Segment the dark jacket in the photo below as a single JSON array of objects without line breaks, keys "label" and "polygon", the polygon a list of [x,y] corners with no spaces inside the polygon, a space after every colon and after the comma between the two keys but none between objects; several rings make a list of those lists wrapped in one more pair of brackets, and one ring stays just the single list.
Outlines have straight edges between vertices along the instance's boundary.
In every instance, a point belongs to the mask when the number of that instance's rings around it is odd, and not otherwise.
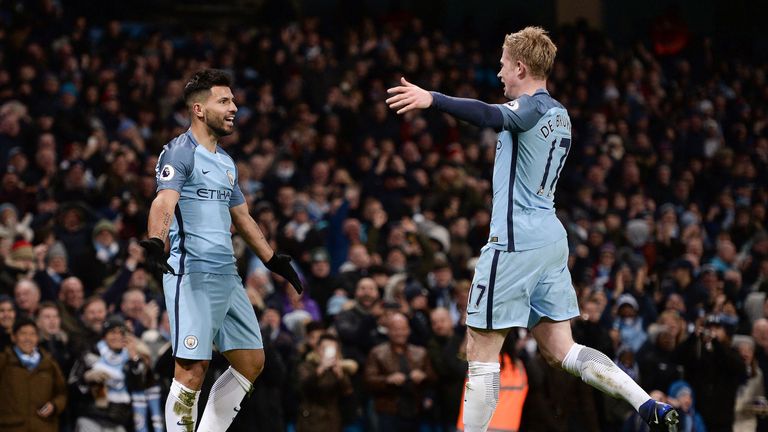
[{"label": "dark jacket", "polygon": [[[416,417],[422,411],[423,401],[426,391],[430,389],[435,380],[435,375],[428,357],[426,349],[412,345],[407,345],[405,354],[407,366],[407,372],[401,369],[399,357],[392,349],[392,345],[388,342],[379,345],[372,349],[365,364],[364,377],[366,386],[374,398],[374,403],[376,411],[381,413],[408,418]],[[405,383],[399,386],[385,382],[388,376],[397,372],[403,372],[407,377],[414,369],[419,369],[426,373],[427,377],[417,385],[408,378]]]},{"label": "dark jacket", "polygon": [[298,366],[298,376],[300,396],[300,403],[296,428],[297,432],[310,432],[314,431],[323,432],[342,431],[342,420],[339,403],[341,397],[352,392],[352,385],[350,377],[345,371],[340,377],[330,369],[326,369],[322,374],[318,375],[319,360],[317,355],[313,352],[308,355],[306,360]]},{"label": "dark jacket", "polygon": [[461,345],[464,341],[464,334],[456,333],[450,337],[433,336],[428,342],[427,347],[430,360],[437,377],[435,404],[435,418],[443,424],[456,425],[462,400],[463,388],[467,371],[467,361],[459,357],[459,352]]},{"label": "dark jacket", "polygon": [[[65,408],[67,401],[66,385],[62,374],[55,360],[48,353],[41,351],[42,356],[38,367],[31,371],[23,366],[12,348],[7,348],[4,352],[0,353],[0,430],[7,432],[57,432],[59,427],[59,417]],[[47,402],[51,402],[55,406],[54,414],[44,419],[37,415],[37,410],[44,406]]]},{"label": "dark jacket", "polygon": [[686,379],[691,385],[696,396],[697,411],[701,414],[709,430],[731,430],[734,422],[736,393],[740,385],[747,377],[745,364],[736,350],[715,340],[708,344],[699,337],[692,335],[678,349],[679,358],[685,369]]}]

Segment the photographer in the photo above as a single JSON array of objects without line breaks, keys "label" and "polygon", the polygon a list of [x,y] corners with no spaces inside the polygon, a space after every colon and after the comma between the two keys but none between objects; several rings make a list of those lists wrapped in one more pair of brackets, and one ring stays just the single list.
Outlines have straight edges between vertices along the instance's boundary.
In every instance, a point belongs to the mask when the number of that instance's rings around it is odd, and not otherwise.
[{"label": "photographer", "polygon": [[738,352],[731,347],[731,340],[738,318],[724,314],[714,314],[706,317],[704,321],[697,324],[694,336],[687,339],[679,348],[679,359],[686,372],[686,376],[696,395],[697,406],[709,430],[731,430],[734,422],[734,409],[737,389],[747,376],[745,364]]},{"label": "photographer", "polygon": [[300,397],[299,413],[296,428],[298,432],[315,431],[341,431],[342,423],[339,401],[341,397],[352,393],[351,375],[356,372],[358,366],[355,361],[342,359],[340,346],[337,338],[328,334],[320,336],[319,341],[314,350],[308,354],[306,360],[298,366],[298,374]]}]

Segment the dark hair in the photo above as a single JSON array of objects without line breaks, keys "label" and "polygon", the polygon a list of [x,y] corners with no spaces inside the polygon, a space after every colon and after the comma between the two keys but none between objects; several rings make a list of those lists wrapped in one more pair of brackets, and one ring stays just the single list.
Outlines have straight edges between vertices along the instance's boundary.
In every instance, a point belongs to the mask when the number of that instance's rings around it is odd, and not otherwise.
[{"label": "dark hair", "polygon": [[39,316],[40,312],[44,309],[51,308],[56,309],[60,314],[60,312],[59,308],[57,304],[51,301],[44,301],[39,304],[37,312],[37,314],[35,315]]},{"label": "dark hair", "polygon": [[26,317],[21,317],[14,322],[12,329],[13,335],[17,334],[19,330],[23,327],[28,326],[33,326],[37,332],[38,327],[34,320],[30,318]]},{"label": "dark hair", "polygon": [[195,73],[186,84],[184,90],[184,101],[189,105],[192,99],[201,92],[210,91],[213,86],[220,86],[231,87],[231,78],[229,74],[221,70],[215,69],[204,69]]},{"label": "dark hair", "polygon": [[325,331],[325,326],[323,322],[319,321],[310,321],[310,322],[306,324],[305,331],[306,335],[314,331],[321,330],[321,331]]},{"label": "dark hair", "polygon": [[13,298],[9,296],[4,294],[0,294],[0,304],[5,303],[11,303],[13,306],[14,304],[14,300]]},{"label": "dark hair", "polygon": [[89,307],[92,303],[98,302],[102,302],[106,305],[106,301],[101,297],[97,295],[93,295],[85,299],[81,308],[81,311],[83,311]]},{"label": "dark hair", "polygon": [[329,333],[323,333],[319,338],[317,344],[318,346],[325,340],[336,342],[337,344],[341,344],[338,338],[334,335]]}]

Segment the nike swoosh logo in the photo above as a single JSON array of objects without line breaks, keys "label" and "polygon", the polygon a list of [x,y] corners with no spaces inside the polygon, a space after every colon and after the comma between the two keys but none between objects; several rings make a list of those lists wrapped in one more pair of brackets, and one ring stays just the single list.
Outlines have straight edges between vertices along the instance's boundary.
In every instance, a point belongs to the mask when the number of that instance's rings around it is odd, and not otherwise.
[{"label": "nike swoosh logo", "polygon": [[211,170],[205,171],[207,170],[202,170],[202,173],[205,175],[209,173],[210,171]]},{"label": "nike swoosh logo", "polygon": [[237,407],[235,408],[234,409],[235,412],[240,412],[240,407]]},{"label": "nike swoosh logo", "polygon": [[654,407],[654,424],[659,424],[658,413]]},{"label": "nike swoosh logo", "polygon": [[479,313],[479,311],[476,311],[472,312],[467,312],[467,315],[473,315]]},{"label": "nike swoosh logo", "polygon": [[183,421],[181,420],[177,422],[177,425],[182,426],[189,426],[194,424],[194,422],[190,420],[191,421]]}]

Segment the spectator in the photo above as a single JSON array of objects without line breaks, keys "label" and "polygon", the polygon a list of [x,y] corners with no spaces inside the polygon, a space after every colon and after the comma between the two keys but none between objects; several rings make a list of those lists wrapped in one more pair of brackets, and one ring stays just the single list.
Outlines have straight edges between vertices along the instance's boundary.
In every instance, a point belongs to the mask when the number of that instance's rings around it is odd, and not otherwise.
[{"label": "spectator", "polygon": [[119,432],[131,430],[134,416],[128,385],[129,381],[138,381],[143,371],[141,360],[130,354],[126,342],[127,326],[122,318],[114,316],[109,318],[103,325],[103,338],[74,365],[70,379],[77,389],[79,399],[81,416],[77,419],[75,431],[105,430]]},{"label": "spectator", "polygon": [[[694,395],[691,385],[684,381],[679,380],[672,383],[668,391],[670,403],[677,408],[680,415],[680,428],[684,431],[701,431],[706,432],[708,428],[701,415],[696,409]],[[719,429],[709,426],[709,430],[729,430],[727,429]]]},{"label": "spectator", "polygon": [[401,314],[394,314],[389,321],[389,342],[376,346],[370,353],[365,365],[365,381],[374,398],[375,409],[377,413],[379,430],[417,431],[424,420],[423,411],[434,403],[432,388],[435,377],[425,349],[407,343],[410,331],[407,318]]},{"label": "spectator", "polygon": [[59,432],[59,418],[66,408],[67,402],[66,385],[61,371],[52,357],[46,352],[38,350],[38,330],[34,322],[27,318],[21,318],[13,326],[13,345],[0,354],[0,386],[3,390],[0,396],[0,425],[2,430],[12,432],[40,431]]},{"label": "spectator", "polygon": [[680,360],[687,373],[687,379],[696,395],[697,406],[708,429],[715,430],[731,430],[734,420],[734,409],[737,389],[746,376],[746,367],[740,356],[731,346],[731,333],[734,328],[733,318],[721,314],[708,316],[705,322],[698,326],[695,334],[688,338],[680,347],[678,351]]},{"label": "spectator", "polygon": [[444,308],[435,308],[430,315],[432,335],[427,344],[428,355],[436,376],[434,419],[442,429],[447,432],[454,430],[458,420],[467,368],[465,348],[465,327],[461,326],[455,329],[452,323],[449,311]]},{"label": "spectator", "polygon": [[76,277],[68,277],[62,281],[58,297],[58,303],[62,329],[67,333],[71,335],[77,334],[82,332],[82,325],[79,318],[79,314],[84,302],[84,288],[82,282]]},{"label": "spectator", "polygon": [[4,295],[0,295],[0,349],[5,350],[6,347],[10,347],[12,343],[11,339],[13,326],[16,319],[16,312],[14,306],[13,299]]},{"label": "spectator", "polygon": [[45,261],[39,265],[38,271],[34,274],[34,280],[39,286],[43,294],[42,299],[52,301],[57,300],[61,282],[70,275],[68,268],[68,257],[66,249],[62,243],[56,242],[48,248],[45,257]]},{"label": "spectator", "polygon": [[81,318],[84,331],[78,342],[78,351],[81,352],[88,349],[97,343],[102,336],[103,330],[103,326],[107,317],[107,309],[106,304],[100,297],[91,297],[86,299],[83,305]]},{"label": "spectator", "polygon": [[637,354],[641,383],[644,388],[657,390],[668,389],[672,382],[682,379],[684,374],[683,366],[679,364],[676,351],[685,336],[685,323],[678,313],[670,310],[662,313],[656,323],[649,326],[649,339]]},{"label": "spectator", "polygon": [[622,294],[618,299],[616,303],[617,311],[617,317],[614,321],[613,325],[613,329],[615,333],[614,337],[616,346],[623,345],[630,349],[633,353],[637,352],[647,339],[647,334],[643,326],[643,322],[642,318],[638,316],[639,306],[635,298],[630,294]]},{"label": "spectator", "polygon": [[41,296],[39,287],[34,281],[27,279],[18,281],[14,289],[14,294],[19,316],[31,318],[35,317],[40,304]]},{"label": "spectator", "polygon": [[379,293],[374,281],[368,277],[359,280],[355,292],[355,300],[353,306],[337,315],[334,326],[339,336],[344,352],[344,357],[353,359],[360,364],[364,364],[369,352],[377,342],[375,337],[377,325],[375,311],[379,298]]},{"label": "spectator", "polygon": [[744,432],[757,430],[758,423],[757,418],[757,413],[763,413],[754,409],[766,405],[764,403],[766,395],[763,382],[763,372],[758,365],[754,355],[755,349],[754,341],[751,337],[742,335],[735,335],[733,341],[733,345],[741,356],[746,366],[748,377],[746,381],[740,385],[737,393],[735,409],[735,422],[733,425],[733,432]]},{"label": "spectator", "polygon": [[296,427],[297,432],[312,431],[342,431],[342,420],[339,408],[339,401],[341,397],[352,393],[352,386],[350,376],[356,372],[358,365],[352,360],[344,361],[341,356],[341,350],[336,337],[324,335],[320,337],[316,347],[298,367],[298,376],[301,401],[299,407],[299,416]]},{"label": "spectator", "polygon": [[321,248],[315,248],[310,253],[310,267],[308,289],[308,294],[317,304],[324,316],[326,317],[328,301],[333,295],[335,290],[341,286],[340,282],[337,277],[331,275],[330,261],[330,257],[325,249]]},{"label": "spectator", "polygon": [[47,302],[42,302],[37,315],[37,324],[40,336],[39,346],[45,349],[54,358],[63,374],[67,377],[74,361],[73,356],[73,350],[70,344],[69,336],[61,329],[61,321],[58,308],[55,303]]}]

